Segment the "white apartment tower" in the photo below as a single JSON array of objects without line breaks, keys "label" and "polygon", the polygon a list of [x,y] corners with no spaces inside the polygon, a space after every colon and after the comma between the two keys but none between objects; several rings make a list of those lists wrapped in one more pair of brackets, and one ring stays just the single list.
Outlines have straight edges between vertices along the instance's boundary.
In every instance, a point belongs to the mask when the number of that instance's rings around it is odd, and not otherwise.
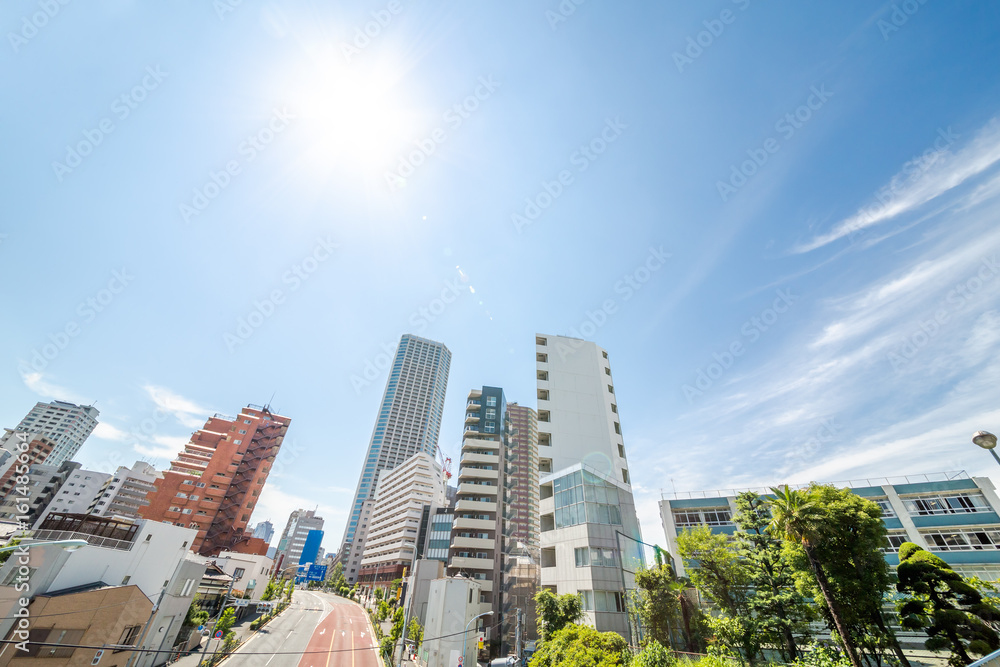
[{"label": "white apartment tower", "polygon": [[421,520],[425,506],[440,507],[446,503],[446,485],[442,466],[429,454],[419,452],[390,471],[384,471],[375,496],[361,563],[359,583],[367,588],[388,587],[393,580],[402,577],[404,568],[409,568],[417,552]]},{"label": "white apartment tower", "polygon": [[136,461],[131,468],[120,466],[93,500],[90,509],[91,514],[99,516],[138,519],[140,508],[149,505],[148,495],[155,491],[155,481],[163,476],[162,472],[156,470],[151,464],[141,461]]},{"label": "white apartment tower", "polygon": [[57,466],[74,457],[97,425],[98,410],[92,406],[82,406],[62,401],[53,401],[49,403],[37,403],[14,430],[41,434],[55,441],[55,446],[44,462],[45,465]]},{"label": "white apartment tower", "polygon": [[393,359],[382,400],[352,504],[339,555],[348,583],[356,583],[360,570],[360,562],[364,552],[364,520],[365,502],[373,499],[382,471],[393,469],[417,453],[436,454],[452,353],[441,343],[407,334],[402,336]]},{"label": "white apartment tower", "polygon": [[641,535],[636,515],[613,378],[608,353],[594,343],[567,337],[540,334],[536,336],[536,360],[540,506],[541,586],[559,594],[580,593],[588,622],[600,631],[615,631],[628,638],[630,632],[624,588],[634,588],[634,578],[621,568],[621,550],[626,549],[629,557]]}]

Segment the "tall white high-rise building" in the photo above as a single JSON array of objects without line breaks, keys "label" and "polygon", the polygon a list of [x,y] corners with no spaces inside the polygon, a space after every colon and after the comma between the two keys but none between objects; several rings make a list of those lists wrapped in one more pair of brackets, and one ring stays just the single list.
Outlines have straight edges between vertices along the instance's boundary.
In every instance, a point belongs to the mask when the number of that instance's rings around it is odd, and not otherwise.
[{"label": "tall white high-rise building", "polygon": [[381,473],[390,470],[418,453],[436,454],[451,358],[451,353],[444,344],[407,334],[402,336],[394,358],[353,501],[339,555],[348,582],[352,584],[357,581],[364,549],[364,521],[365,501],[372,499]]},{"label": "tall white high-rise building", "polygon": [[155,482],[164,475],[150,464],[142,461],[136,461],[131,468],[120,465],[94,499],[90,508],[90,513],[99,516],[139,519],[139,509],[149,505],[148,495],[155,492]]},{"label": "tall white high-rise building", "polygon": [[57,466],[74,457],[97,425],[98,410],[92,406],[79,406],[75,404],[57,400],[50,403],[37,403],[14,430],[40,434],[52,439],[55,443],[53,450],[44,461],[45,465]]},{"label": "tall white high-rise building", "polygon": [[254,529],[252,534],[254,538],[258,538],[262,539],[269,544],[274,534],[273,524],[270,521],[266,520],[257,524]]},{"label": "tall white high-rise building", "polygon": [[442,467],[430,454],[418,453],[391,470],[383,473],[381,482],[376,492],[359,575],[359,584],[373,588],[389,586],[394,579],[402,577],[404,568],[409,568],[418,549],[421,521],[426,506],[441,507],[446,503],[446,485]]},{"label": "tall white high-rise building", "polygon": [[641,535],[636,514],[610,362],[607,352],[593,343],[574,338],[541,334],[536,335],[536,363],[538,422],[541,586],[561,594],[580,593],[588,622],[600,631],[615,631],[628,637],[630,632],[626,603],[626,590],[634,587],[634,577],[621,568],[623,549],[630,559]]}]

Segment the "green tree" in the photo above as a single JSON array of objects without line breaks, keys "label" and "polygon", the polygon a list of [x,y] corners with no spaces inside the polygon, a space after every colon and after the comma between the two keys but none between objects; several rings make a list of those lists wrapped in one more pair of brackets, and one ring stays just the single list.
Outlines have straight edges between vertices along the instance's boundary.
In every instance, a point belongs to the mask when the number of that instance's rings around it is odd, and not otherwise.
[{"label": "green tree", "polygon": [[[648,632],[650,638],[666,646],[692,653],[703,653],[706,627],[704,615],[687,593],[692,589],[687,581],[677,578],[672,565],[660,561],[658,552],[658,564],[652,567],[639,569],[634,576],[638,589],[636,597],[636,610]],[[680,647],[674,644],[674,628],[681,639]]]},{"label": "green tree", "polygon": [[[0,553],[0,565],[4,564],[10,557],[14,553],[14,550],[13,550]],[[18,537],[11,540],[4,546],[11,547],[17,546],[22,542],[22,538]]]},{"label": "green tree", "polygon": [[546,588],[535,595],[538,629],[542,641],[548,641],[554,634],[568,625],[576,623],[583,618],[582,602],[580,596],[576,594],[565,594],[557,596]]},{"label": "green tree", "polygon": [[233,608],[226,608],[216,623],[213,629],[214,632],[222,632],[225,638],[235,623],[235,612]]},{"label": "green tree", "polygon": [[771,517],[764,499],[752,491],[738,494],[735,501],[737,511],[732,518],[738,529],[735,535],[738,553],[746,567],[748,584],[751,590],[746,602],[748,610],[754,617],[765,642],[778,648],[784,662],[793,662],[801,656],[795,636],[808,637],[809,631],[808,625],[813,616],[805,599],[796,588],[791,565],[784,556],[781,543],[767,528]]},{"label": "green tree", "polygon": [[900,546],[897,590],[907,596],[898,604],[903,627],[914,630],[923,629],[929,636],[924,646],[931,651],[950,650],[952,654],[949,663],[956,667],[966,665],[973,661],[969,654],[985,655],[1000,648],[1000,636],[984,621],[1000,619],[1000,610],[983,600],[983,596],[959,574],[950,568],[945,561],[915,544],[907,542]]},{"label": "green tree", "polygon": [[275,599],[279,594],[280,589],[278,584],[275,579],[271,579],[266,586],[261,598],[262,601],[269,601]]},{"label": "green tree", "polygon": [[614,632],[600,632],[588,626],[570,624],[555,632],[544,642],[532,657],[531,667],[627,667],[631,662],[628,655],[628,645],[622,636]]},{"label": "green tree", "polygon": [[382,588],[376,588],[373,593],[374,597],[378,600],[382,600],[384,596],[384,592]]},{"label": "green tree", "polygon": [[634,656],[631,667],[673,667],[677,664],[677,659],[674,653],[655,640],[651,640],[645,645],[640,652]]},{"label": "green tree", "polygon": [[700,592],[712,601],[718,607],[720,614],[705,620],[715,636],[715,644],[729,654],[741,655],[748,663],[757,663],[763,642],[756,618],[750,613],[748,604],[750,592],[748,585],[749,578],[747,565],[739,556],[732,541],[727,535],[714,533],[708,525],[680,532],[677,539],[679,555],[683,558],[691,580]]},{"label": "green tree", "polygon": [[203,625],[208,621],[210,616],[208,612],[201,609],[199,603],[200,597],[197,593],[192,600],[192,602],[188,609],[184,620],[182,624],[184,626],[195,627]]},{"label": "green tree", "polygon": [[825,603],[828,616],[853,667],[862,667],[855,644],[844,619],[840,601],[836,598],[828,580],[824,565],[819,556],[820,529],[824,518],[823,512],[817,503],[813,501],[807,493],[786,486],[782,488],[772,488],[774,498],[769,501],[768,506],[772,516],[770,526],[773,532],[780,535],[793,544],[800,546],[811,570],[817,587]]}]

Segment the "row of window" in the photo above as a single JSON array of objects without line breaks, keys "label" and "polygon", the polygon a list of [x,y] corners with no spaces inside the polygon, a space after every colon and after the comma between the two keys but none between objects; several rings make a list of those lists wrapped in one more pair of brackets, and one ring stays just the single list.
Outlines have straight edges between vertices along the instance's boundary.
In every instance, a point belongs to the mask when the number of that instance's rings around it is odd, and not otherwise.
[{"label": "row of window", "polygon": [[617,567],[618,561],[615,549],[595,547],[580,547],[574,549],[574,554],[576,567]]}]

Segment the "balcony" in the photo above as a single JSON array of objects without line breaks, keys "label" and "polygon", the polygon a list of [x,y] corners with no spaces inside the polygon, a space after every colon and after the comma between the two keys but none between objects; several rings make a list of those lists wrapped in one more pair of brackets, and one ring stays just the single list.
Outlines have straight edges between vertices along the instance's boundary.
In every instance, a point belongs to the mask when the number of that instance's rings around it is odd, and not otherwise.
[{"label": "balcony", "polygon": [[464,453],[460,460],[461,465],[470,464],[498,464],[500,460],[499,454]]},{"label": "balcony", "polygon": [[478,413],[467,413],[465,420],[465,424],[476,424],[480,422],[480,417]]},{"label": "balcony", "polygon": [[490,495],[494,496],[498,495],[498,487],[481,484],[460,484],[458,487],[458,493],[461,494],[484,495]]},{"label": "balcony", "polygon": [[481,406],[481,402],[473,400],[469,400],[467,404],[467,410],[474,409],[478,410]]},{"label": "balcony", "polygon": [[489,558],[480,558],[458,557],[457,556],[450,559],[449,567],[471,570],[492,570],[494,565],[494,560]]},{"label": "balcony", "polygon": [[461,512],[465,511],[472,512],[476,512],[480,511],[487,512],[497,512],[497,502],[487,502],[459,499],[455,508],[456,512]]},{"label": "balcony", "polygon": [[451,544],[452,548],[463,548],[481,550],[492,550],[496,548],[495,539],[486,538],[454,537]]},{"label": "balcony", "polygon": [[485,479],[498,480],[499,475],[497,470],[490,470],[464,467],[460,469],[459,476],[459,480],[466,479]]},{"label": "balcony", "polygon": [[465,518],[461,517],[457,517],[454,521],[453,526],[453,530],[461,530],[465,529],[474,530],[495,530],[497,526],[496,521],[492,520],[474,519]]}]

